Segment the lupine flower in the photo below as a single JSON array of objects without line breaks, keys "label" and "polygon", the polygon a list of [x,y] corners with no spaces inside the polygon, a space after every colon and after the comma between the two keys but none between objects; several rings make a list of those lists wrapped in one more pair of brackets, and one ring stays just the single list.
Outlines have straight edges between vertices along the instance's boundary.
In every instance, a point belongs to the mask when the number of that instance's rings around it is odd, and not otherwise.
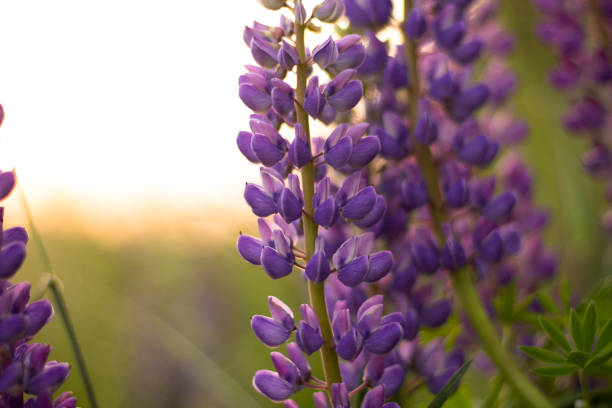
[{"label": "lupine flower", "polygon": [[[296,1],[292,25],[283,17],[279,28],[256,23],[243,34],[256,63],[239,80],[239,96],[252,111],[250,130],[239,133],[237,143],[242,154],[252,163],[261,163],[261,185],[247,182],[244,197],[259,221],[259,237],[240,235],[236,246],[247,262],[261,266],[274,280],[301,269],[310,287],[323,288],[326,309],[315,311],[315,304],[301,306],[302,321],[295,323],[292,313],[283,307],[269,316],[253,316],[251,323],[256,336],[270,348],[287,343],[295,329],[295,342],[287,345],[289,358],[275,351],[272,358],[275,371],[261,370],[254,375],[253,385],[264,396],[293,408],[297,405],[289,398],[303,387],[329,389],[332,405],[320,391],[313,394],[315,408],[350,407],[349,393],[364,388],[363,408],[394,408],[398,404],[385,402],[401,389],[407,375],[420,377],[435,394],[463,364],[463,353],[458,344],[452,352],[444,352],[440,338],[425,345],[418,330],[443,326],[454,312],[444,276],[471,267],[479,273],[481,291],[502,276],[517,280],[530,272],[511,274],[503,272],[528,256],[540,270],[554,270],[550,252],[533,242],[528,252],[522,244],[526,235],[540,230],[544,225],[533,226],[538,213],[531,203],[529,183],[516,170],[503,172],[501,183],[495,175],[485,178],[476,175],[500,157],[500,149],[525,137],[526,127],[500,111],[517,83],[499,60],[478,79],[470,66],[483,56],[500,59],[511,49],[512,40],[492,22],[493,8],[471,10],[471,1],[416,1],[401,29],[410,40],[394,48],[378,39],[376,30],[386,26],[392,13],[391,1],[324,0],[309,15],[300,1]],[[349,36],[329,38],[309,49],[293,35],[308,21],[335,22],[344,11],[349,21]],[[306,358],[318,351],[337,354],[341,378],[317,380]],[[320,138],[307,133],[304,115],[332,127]],[[299,87],[293,88],[283,78],[297,65]],[[494,109],[496,120],[482,121],[475,116],[480,109]],[[423,150],[429,153],[433,174],[421,163]],[[351,110],[365,99],[365,117]],[[420,62],[413,67],[409,53],[414,52]],[[468,329],[461,345],[470,346]],[[482,32],[495,34],[495,42],[490,38]],[[427,53],[419,47],[427,42]]]},{"label": "lupine flower", "polygon": [[[532,1],[541,14],[541,18],[535,30],[543,43],[552,48],[558,58],[559,65],[551,70],[549,78],[552,86],[567,94],[571,105],[561,119],[562,123],[569,132],[588,139],[591,147],[582,155],[582,164],[588,173],[608,183],[611,174],[610,169],[609,131],[611,127],[609,98],[606,99],[611,90],[612,66],[612,51],[610,47],[610,16],[603,12],[610,9],[605,1],[593,1],[586,4],[555,2]],[[608,216],[604,214],[601,222],[606,230]],[[599,92],[591,92],[595,88]]]},{"label": "lupine flower", "polygon": [[[30,282],[13,284],[7,280],[15,275],[25,259],[28,236],[24,228],[16,227],[7,230],[3,230],[4,207],[0,207],[0,348],[2,352],[2,363],[0,369],[0,406],[35,408],[76,408],[76,400],[70,392],[63,392],[54,401],[52,395],[65,381],[70,373],[70,364],[47,360],[51,350],[51,345],[28,342],[52,319],[54,312],[51,303],[46,299],[30,302]],[[16,180],[14,171],[0,172],[0,200],[7,198],[15,186]],[[0,125],[3,118],[3,111],[0,105]]]}]

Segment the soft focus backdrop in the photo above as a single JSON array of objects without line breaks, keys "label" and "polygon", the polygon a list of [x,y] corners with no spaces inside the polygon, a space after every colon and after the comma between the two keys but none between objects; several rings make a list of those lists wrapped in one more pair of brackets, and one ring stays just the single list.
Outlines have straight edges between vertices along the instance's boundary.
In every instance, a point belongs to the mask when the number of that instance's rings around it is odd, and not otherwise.
[{"label": "soft focus backdrop", "polygon": [[[248,112],[237,97],[237,79],[251,55],[242,40],[242,27],[256,19],[274,24],[270,14],[253,0],[228,1],[174,0],[110,0],[103,2],[30,0],[17,2],[0,1],[0,37],[2,41],[0,72],[0,99],[7,115],[0,132],[0,167],[15,169],[49,253],[54,270],[63,280],[69,307],[82,342],[101,406],[200,407],[270,406],[249,385],[255,368],[271,366],[264,348],[249,331],[249,316],[266,312],[266,295],[277,295],[293,307],[304,300],[303,286],[296,274],[275,283],[240,259],[233,246],[240,231],[254,231],[255,223],[241,197],[245,180],[256,180],[259,169],[243,160],[234,143],[237,132],[247,126]],[[529,122],[532,133],[523,150],[535,173],[537,201],[551,211],[552,221],[547,238],[559,255],[561,268],[577,289],[586,292],[595,286],[612,260],[599,226],[599,214],[603,208],[602,186],[588,178],[580,168],[574,152],[583,144],[564,133],[557,121],[563,108],[562,98],[547,86],[546,73],[553,57],[533,38],[534,13],[527,2],[505,2],[504,22],[519,37],[512,61],[522,81],[514,103],[517,113]],[[54,344],[53,359],[75,361],[58,317],[41,334],[41,340]],[[31,243],[26,265],[16,279],[39,282],[44,272],[40,254]],[[20,194],[15,194],[6,204],[8,225],[25,224]],[[76,366],[65,388],[74,390],[84,407],[87,402]],[[305,0],[308,9],[317,2]]]}]

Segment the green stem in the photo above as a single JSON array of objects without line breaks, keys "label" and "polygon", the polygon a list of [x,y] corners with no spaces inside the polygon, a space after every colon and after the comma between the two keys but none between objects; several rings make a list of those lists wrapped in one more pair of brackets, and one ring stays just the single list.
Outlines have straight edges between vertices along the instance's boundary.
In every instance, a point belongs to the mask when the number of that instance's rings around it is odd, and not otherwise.
[{"label": "green stem", "polygon": [[502,377],[498,375],[493,379],[491,389],[486,399],[481,408],[493,408],[496,406],[498,398],[501,392],[504,383]]},{"label": "green stem", "polygon": [[57,309],[62,320],[77,362],[90,404],[92,408],[97,408],[98,406],[93,387],[81,348],[64,299],[60,281],[53,272],[48,254],[41,238],[36,228],[23,190],[21,190],[22,201],[32,237],[38,248],[41,255],[44,267],[49,275],[48,286],[51,290]]},{"label": "green stem", "polygon": [[[535,408],[552,408],[551,404],[541,392],[526,377],[515,362],[514,358],[504,349],[491,322],[484,309],[467,268],[463,268],[451,274],[453,286],[463,308],[480,340],[481,345],[489,357],[497,367],[505,381],[531,406]],[[439,171],[428,147],[419,143],[414,136],[414,131],[419,115],[418,99],[420,95],[420,86],[417,43],[403,31],[406,57],[410,78],[409,91],[411,95],[410,113],[411,127],[411,139],[419,168],[426,183],[429,196],[428,204],[432,220],[432,225],[442,246],[444,242],[444,237],[442,231],[442,224],[448,220],[449,216],[445,206],[439,184]],[[404,0],[404,21],[408,20],[413,4],[412,0]]]},{"label": "green stem", "polygon": [[49,286],[53,295],[54,301],[63,322],[71,344],[78,366],[80,370],[86,391],[92,408],[97,408],[98,406],[95,396],[92,382],[91,381],[80,345],[66,305],[62,290],[56,279],[52,278],[49,282]]},{"label": "green stem", "polygon": [[[326,303],[324,291],[324,283],[315,284],[308,279],[308,290],[310,303],[318,318],[324,343],[320,351],[324,375],[328,390],[331,395],[331,385],[342,381]],[[312,217],[313,211],[312,199],[314,194],[314,169],[313,162],[311,161],[301,169],[303,195],[304,195],[304,214],[302,218],[304,233],[306,262],[312,257],[315,247],[315,242],[318,232],[318,226]],[[309,118],[303,108],[308,70],[308,65],[306,60],[304,36],[305,30],[305,25],[296,24],[296,47],[300,61],[297,66],[296,107],[298,121],[304,130],[310,146],[310,137]]]},{"label": "green stem", "polygon": [[453,286],[463,308],[480,340],[481,345],[489,357],[497,367],[505,381],[512,386],[518,395],[534,408],[549,408],[553,406],[531,381],[526,377],[516,363],[515,358],[506,351],[500,342],[489,317],[483,307],[467,268],[464,268],[451,274]]},{"label": "green stem", "polygon": [[586,370],[583,369],[579,370],[579,379],[581,388],[582,396],[584,400],[586,403],[586,408],[590,408],[591,406],[591,399],[586,376],[585,371]]}]

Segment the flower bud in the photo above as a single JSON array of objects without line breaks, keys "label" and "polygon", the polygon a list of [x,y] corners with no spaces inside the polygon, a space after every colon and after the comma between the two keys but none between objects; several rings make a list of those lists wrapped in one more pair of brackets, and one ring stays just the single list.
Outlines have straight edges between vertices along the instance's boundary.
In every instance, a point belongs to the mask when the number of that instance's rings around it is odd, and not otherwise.
[{"label": "flower bud", "polygon": [[286,4],[285,0],[257,0],[266,8],[272,10],[277,10],[281,8]]},{"label": "flower bud", "polygon": [[485,237],[481,242],[477,243],[478,252],[478,256],[485,261],[495,263],[499,261],[503,255],[503,243],[500,235],[498,230],[494,230]]},{"label": "flower bud", "polygon": [[313,61],[319,65],[323,69],[327,68],[329,65],[334,63],[338,57],[338,49],[336,44],[331,36],[321,44],[317,45],[313,50],[312,55]]},{"label": "flower bud", "polygon": [[378,382],[378,385],[384,385],[384,399],[389,398],[399,391],[404,381],[405,376],[407,372],[399,364],[395,364],[385,368],[382,376]]},{"label": "flower bud", "polygon": [[0,252],[0,279],[7,279],[14,275],[24,262],[26,254],[26,249],[25,244],[21,241],[15,241],[3,246]]},{"label": "flower bud", "polygon": [[30,303],[25,310],[26,324],[25,335],[32,336],[38,332],[46,324],[52,319],[54,312],[52,305],[48,300],[44,299]]},{"label": "flower bud", "polygon": [[314,392],[313,395],[314,404],[314,408],[331,408],[329,404],[327,394],[324,392]]},{"label": "flower bud", "polygon": [[275,320],[266,316],[256,315],[251,318],[251,327],[256,337],[268,347],[275,347],[279,346],[289,339],[291,331],[286,328]]},{"label": "flower bud", "polygon": [[342,0],[324,0],[322,3],[316,6],[313,13],[315,17],[324,22],[331,23],[335,22],[337,19],[341,17],[344,12],[344,4]]},{"label": "flower bud", "polygon": [[239,131],[237,138],[237,143],[238,147],[241,152],[247,159],[253,163],[260,163],[259,159],[255,153],[252,148],[252,137],[253,137],[252,133],[244,131]]},{"label": "flower bud", "polygon": [[255,265],[261,265],[261,253],[263,249],[262,241],[254,237],[246,235],[240,235],[237,242],[237,249],[240,254],[246,261]]},{"label": "flower bud", "polygon": [[314,118],[318,118],[322,111],[324,106],[324,102],[323,98],[319,89],[319,81],[317,76],[314,76],[309,79],[305,92],[304,109],[308,114]]},{"label": "flower bud", "polygon": [[303,352],[310,355],[320,349],[323,344],[323,340],[319,331],[308,324],[302,320],[298,325],[296,335],[296,340],[298,345]]},{"label": "flower bud", "polygon": [[9,315],[0,321],[0,342],[7,343],[13,340],[17,337],[24,333],[25,329],[26,331],[27,322],[25,317],[19,314],[12,314],[14,315]]},{"label": "flower bud", "polygon": [[373,331],[374,331],[379,327],[381,320],[383,309],[383,304],[375,304],[363,310],[360,308],[358,315],[358,321],[357,328],[360,334],[365,338],[369,337]]},{"label": "flower bud", "polygon": [[438,247],[431,237],[425,236],[415,240],[413,240],[410,247],[410,251],[413,262],[415,266],[421,273],[432,274],[437,271],[440,264],[440,253]]},{"label": "flower bud", "polygon": [[295,137],[289,148],[289,159],[296,167],[301,168],[309,162],[310,162],[312,155],[311,157],[310,147],[308,143],[306,135],[302,126],[298,123],[296,123],[295,128]]},{"label": "flower bud", "polygon": [[295,328],[294,317],[292,310],[283,302],[279,299],[273,296],[268,296],[268,304],[272,319],[287,329],[291,331]]},{"label": "flower bud", "polygon": [[362,38],[356,34],[350,34],[343,37],[337,41],[338,52],[339,52],[337,59],[327,67],[328,72],[335,74],[347,69],[358,68],[363,63],[366,53],[365,48],[358,41]]},{"label": "flower bud", "polygon": [[270,355],[274,366],[280,378],[281,378],[293,385],[296,388],[299,378],[299,373],[297,368],[295,364],[289,359],[282,354],[278,352],[271,352]]},{"label": "flower bud", "polygon": [[381,195],[377,195],[375,204],[371,211],[367,215],[362,218],[357,220],[353,220],[354,224],[360,228],[364,229],[372,227],[379,221],[381,220],[385,213],[386,209],[386,203],[384,197]]},{"label": "flower bud", "polygon": [[369,270],[369,262],[367,256],[361,256],[342,266],[338,270],[338,279],[344,284],[349,287],[354,287],[361,283],[367,275]]},{"label": "flower bud", "polygon": [[346,386],[344,383],[332,383],[332,402],[335,408],[350,408],[350,400]]},{"label": "flower bud", "polygon": [[299,25],[304,25],[306,21],[307,17],[307,14],[301,0],[296,0],[295,2],[294,11],[295,23]]},{"label": "flower bud", "polygon": [[446,299],[441,299],[426,307],[421,311],[420,316],[420,323],[425,326],[434,328],[442,325],[449,317],[451,313],[451,306],[450,302]]},{"label": "flower bud", "polygon": [[488,219],[493,220],[502,220],[508,217],[513,209],[516,203],[516,199],[513,193],[509,192],[505,192],[491,199],[484,209],[483,213]]},{"label": "flower bud", "polygon": [[26,245],[29,239],[27,231],[22,227],[13,227],[2,231],[2,240],[1,240],[3,247],[13,242],[21,241]]},{"label": "flower bud", "polygon": [[378,28],[384,26],[388,21],[391,16],[392,10],[392,4],[391,0],[362,1],[356,0],[345,0],[345,14],[348,18],[350,22],[350,26],[357,29],[368,28]]},{"label": "flower bud", "polygon": [[349,219],[360,219],[366,216],[373,208],[376,202],[377,196],[375,189],[371,186],[368,186],[360,191],[348,200],[341,208],[341,212],[343,216]]},{"label": "flower bud", "polygon": [[[315,251],[313,255],[306,265],[305,274],[313,283],[317,284],[325,281],[331,272],[328,259],[325,255],[324,250]],[[316,240],[321,240],[324,238],[320,235]]]},{"label": "flower bud", "polygon": [[382,326],[372,333],[365,341],[364,346],[370,352],[374,354],[385,354],[391,351],[403,336],[403,331],[401,326],[398,322],[393,322]]},{"label": "flower bud", "polygon": [[278,374],[270,370],[258,370],[255,374],[253,380],[253,385],[256,390],[266,397],[273,401],[279,402],[287,399],[296,391],[292,384],[281,378],[280,378]]},{"label": "flower bud", "polygon": [[360,139],[352,148],[351,154],[348,162],[352,167],[361,168],[370,163],[381,150],[381,145],[379,139],[374,136],[367,136]]},{"label": "flower bud", "polygon": [[419,39],[425,32],[427,28],[427,24],[424,16],[422,12],[419,8],[414,7],[411,11],[408,19],[405,24],[404,29],[407,35],[413,39]]},{"label": "flower bud", "polygon": [[438,137],[438,129],[436,123],[432,121],[428,114],[420,117],[416,125],[414,132],[415,138],[422,144],[428,145],[436,141]]},{"label": "flower bud", "polygon": [[482,41],[477,39],[472,41],[466,42],[456,47],[450,54],[453,59],[459,63],[463,65],[468,65],[478,58],[482,49],[483,45]]},{"label": "flower bud", "polygon": [[15,185],[16,181],[15,173],[12,171],[7,171],[5,172],[0,172],[0,200],[3,200],[10,195]]},{"label": "flower bud", "polygon": [[469,190],[467,181],[463,178],[459,178],[459,179],[453,182],[452,184],[446,185],[444,189],[445,201],[448,206],[452,208],[460,208],[464,206],[468,203],[469,199]]},{"label": "flower bud", "polygon": [[278,279],[288,275],[292,272],[293,264],[293,254],[291,253],[284,255],[272,247],[266,246],[262,252],[261,261],[264,271],[273,279]]},{"label": "flower bud", "polygon": [[361,408],[382,408],[385,400],[385,394],[384,385],[378,385],[367,392],[365,396],[361,405]]},{"label": "flower bud", "polygon": [[287,84],[281,80],[277,78],[273,78],[271,82],[273,86],[271,93],[271,97],[272,105],[274,108],[281,116],[286,117],[293,112],[294,108],[294,93],[292,88]]},{"label": "flower bud", "polygon": [[472,87],[462,91],[452,99],[452,107],[450,113],[454,120],[458,122],[462,122],[470,116],[471,116],[473,112],[484,104],[488,98],[489,94],[488,87],[484,84],[477,84]]},{"label": "flower bud", "polygon": [[458,241],[453,238],[449,238],[446,242],[441,255],[441,262],[443,266],[451,271],[455,271],[460,269],[467,264],[467,260],[466,255],[463,247]]},{"label": "flower bud", "polygon": [[273,68],[277,65],[277,56],[278,52],[271,43],[257,37],[252,37],[250,45],[251,53],[256,62],[261,66],[268,69]]},{"label": "flower bud", "polygon": [[370,255],[369,258],[369,269],[368,273],[364,279],[365,282],[372,283],[376,282],[388,274],[393,264],[393,256],[391,251],[386,250],[384,251],[380,251]]},{"label": "flower bud", "polygon": [[39,373],[29,380],[25,390],[31,394],[39,394],[45,390],[52,392],[56,390],[66,379],[70,373],[70,367],[68,363],[49,362],[45,366]]},{"label": "flower bud", "polygon": [[277,59],[280,65],[285,69],[289,71],[298,63],[299,59],[297,51],[294,47],[290,45],[284,40],[283,40],[277,55]]},{"label": "flower bud", "polygon": [[311,376],[311,367],[307,359],[302,352],[297,344],[292,342],[292,343],[287,344],[287,349],[289,357],[293,363],[294,363],[298,370],[300,378],[304,381],[308,381]]},{"label": "flower bud", "polygon": [[271,196],[265,192],[263,188],[253,183],[247,183],[244,192],[244,197],[254,214],[260,217],[265,217],[275,213],[277,210],[276,204]]}]

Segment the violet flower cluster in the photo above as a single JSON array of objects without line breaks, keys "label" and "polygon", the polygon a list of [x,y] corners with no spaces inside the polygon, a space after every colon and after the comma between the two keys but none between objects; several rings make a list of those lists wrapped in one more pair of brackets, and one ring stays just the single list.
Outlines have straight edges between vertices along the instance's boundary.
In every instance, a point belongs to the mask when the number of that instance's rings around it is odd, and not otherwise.
[{"label": "violet flower cluster", "polygon": [[[588,140],[589,148],[582,154],[581,162],[586,171],[595,178],[602,180],[608,184],[607,202],[612,204],[612,157],[610,136],[612,128],[611,113],[612,106],[612,3],[607,0],[573,0],[569,1],[553,0],[532,0],[535,6],[541,14],[541,18],[536,28],[536,32],[542,42],[552,49],[558,57],[558,65],[550,71],[549,78],[551,85],[561,91],[567,96],[570,106],[561,119],[565,128],[574,135]],[[612,233],[612,208],[603,215],[602,223],[607,233]]]},{"label": "violet flower cluster", "polygon": [[[261,164],[261,184],[247,183],[244,198],[258,218],[260,237],[240,236],[237,244],[239,252],[247,261],[261,266],[272,279],[279,279],[299,268],[310,283],[311,303],[300,306],[301,320],[297,323],[292,310],[276,297],[268,298],[270,316],[253,316],[251,325],[256,337],[269,347],[278,347],[288,342],[295,331],[295,341],[287,344],[287,356],[277,352],[270,353],[275,370],[259,370],[252,381],[258,391],[273,401],[285,401],[285,406],[296,406],[289,398],[300,389],[307,387],[317,390],[313,396],[316,407],[350,407],[349,397],[364,390],[363,406],[370,408],[397,406],[384,402],[402,386],[405,370],[404,364],[387,364],[391,360],[402,362],[396,347],[413,328],[402,313],[383,313],[383,296],[377,295],[368,297],[365,286],[379,281],[389,273],[393,264],[392,252],[377,247],[373,233],[349,233],[349,225],[365,231],[382,220],[386,207],[385,200],[366,179],[364,170],[381,151],[380,138],[367,134],[368,124],[338,124],[325,139],[309,137],[309,118],[329,124],[355,107],[363,96],[362,82],[356,79],[357,69],[367,56],[359,35],[351,34],[337,40],[328,38],[311,50],[303,46],[305,27],[312,27],[313,21],[335,22],[345,10],[342,1],[327,0],[315,7],[310,18],[299,0],[291,7],[283,2],[262,2],[270,9],[285,7],[293,10],[294,22],[282,15],[279,27],[270,27],[257,23],[245,29],[244,38],[259,66],[247,66],[248,72],[239,79],[239,93],[243,102],[255,112],[250,119],[250,131],[239,132],[237,139],[238,148],[250,161]],[[325,380],[313,376],[307,357],[320,350],[324,360]],[[296,65],[298,87],[293,89],[285,79]],[[282,125],[293,130],[292,140],[286,140],[279,132]],[[329,80],[313,73],[314,66],[328,74]],[[316,313],[313,306],[322,300],[326,307]],[[318,300],[311,292],[323,286]],[[306,236],[313,225],[316,236]],[[294,171],[301,169],[301,184]],[[358,6],[347,4],[346,12]],[[337,175],[327,174],[334,168]],[[343,360],[339,367],[338,356]]]},{"label": "violet flower cluster", "polygon": [[[366,97],[367,119],[383,145],[378,185],[389,205],[384,220],[375,229],[388,243],[398,258],[389,289],[400,293],[389,298],[398,299],[406,295],[413,302],[422,302],[422,291],[434,293],[445,290],[438,284],[416,287],[417,275],[425,277],[434,275],[437,282],[446,282],[439,273],[457,271],[471,265],[477,271],[481,299],[493,314],[493,301],[500,289],[514,282],[518,285],[521,295],[528,295],[553,276],[556,269],[555,257],[544,246],[540,232],[547,222],[547,214],[533,205],[531,175],[516,153],[507,152],[499,162],[497,175],[482,176],[482,170],[499,158],[501,146],[514,146],[526,137],[527,128],[505,105],[517,81],[503,59],[512,48],[513,38],[495,21],[496,1],[478,2],[462,1],[441,6],[438,2],[419,2],[420,6],[412,9],[403,27],[406,37],[413,39],[419,67],[412,77],[408,74],[406,44],[388,54],[387,47],[372,31],[366,32],[368,56],[359,71],[369,88]],[[432,316],[429,308],[416,307],[420,322],[434,326],[443,324],[452,310],[447,297],[431,302],[436,314]],[[475,81],[470,64],[487,56],[482,82]],[[418,117],[411,117],[407,112],[418,102]],[[484,109],[483,121],[473,115],[479,109]]]},{"label": "violet flower cluster", "polygon": [[[316,407],[350,407],[350,398],[356,396],[366,408],[398,406],[389,401],[409,381],[408,395],[422,384],[437,394],[465,361],[463,348],[473,340],[469,326],[462,341],[448,342],[439,337],[424,343],[419,330],[444,326],[453,312],[451,282],[464,304],[470,295],[459,281],[472,269],[476,271],[481,300],[490,312],[497,288],[521,280],[522,293],[528,294],[555,271],[555,260],[542,244],[540,233],[547,216],[531,202],[531,174],[515,155],[503,158],[499,177],[482,174],[498,157],[501,146],[517,144],[526,135],[526,127],[502,107],[513,89],[515,80],[502,61],[512,47],[512,39],[494,21],[496,3],[465,0],[405,2],[405,18],[399,27],[405,42],[392,49],[378,38],[378,31],[391,25],[391,1],[323,1],[309,18],[299,0],[292,7],[282,0],[261,2],[270,9],[288,8],[294,12],[294,23],[282,15],[278,28],[257,23],[245,29],[244,38],[259,66],[250,66],[238,82],[241,100],[255,112],[250,119],[250,131],[239,132],[236,143],[246,159],[261,164],[261,184],[247,183],[244,197],[258,219],[260,237],[241,235],[236,246],[244,259],[261,267],[274,280],[301,269],[309,285],[310,304],[301,305],[301,320],[297,325],[292,310],[275,297],[268,298],[270,316],[253,316],[251,323],[255,335],[268,347],[278,347],[296,337],[287,346],[288,357],[274,351],[271,356],[275,370],[258,370],[253,381],[256,390],[270,399],[295,408],[291,395],[303,388],[313,388]],[[348,33],[341,39],[328,38],[311,51],[303,44],[304,28],[316,29],[312,21],[334,22],[344,13],[349,21]],[[519,378],[515,385],[534,407],[545,398]],[[334,127],[326,138],[310,138],[309,118]],[[320,350],[326,378],[315,378],[306,357]],[[477,81],[471,65],[484,54],[491,55],[483,80]],[[496,336],[492,328],[482,329],[482,316],[468,313],[479,338]],[[506,355],[493,361],[506,375],[520,371]],[[358,122],[358,110],[351,112],[365,94],[365,122]],[[294,89],[285,79],[296,65],[297,85]],[[485,106],[489,120],[479,121],[475,114]],[[293,130],[291,141],[281,136],[282,125]],[[314,74],[315,66],[329,75],[329,82]]]},{"label": "violet flower cluster", "polygon": [[[53,400],[53,393],[64,383],[70,372],[70,366],[66,363],[47,360],[52,347],[48,344],[30,343],[30,340],[53,318],[53,309],[50,302],[46,299],[30,302],[30,282],[12,284],[8,279],[14,276],[25,260],[28,235],[23,227],[15,227],[3,230],[4,207],[0,207],[0,291],[0,408],[75,408],[76,401],[71,392],[63,392]],[[0,200],[6,199],[12,191],[16,182],[15,173],[12,171],[0,172]],[[0,125],[5,115],[0,104]]]}]

